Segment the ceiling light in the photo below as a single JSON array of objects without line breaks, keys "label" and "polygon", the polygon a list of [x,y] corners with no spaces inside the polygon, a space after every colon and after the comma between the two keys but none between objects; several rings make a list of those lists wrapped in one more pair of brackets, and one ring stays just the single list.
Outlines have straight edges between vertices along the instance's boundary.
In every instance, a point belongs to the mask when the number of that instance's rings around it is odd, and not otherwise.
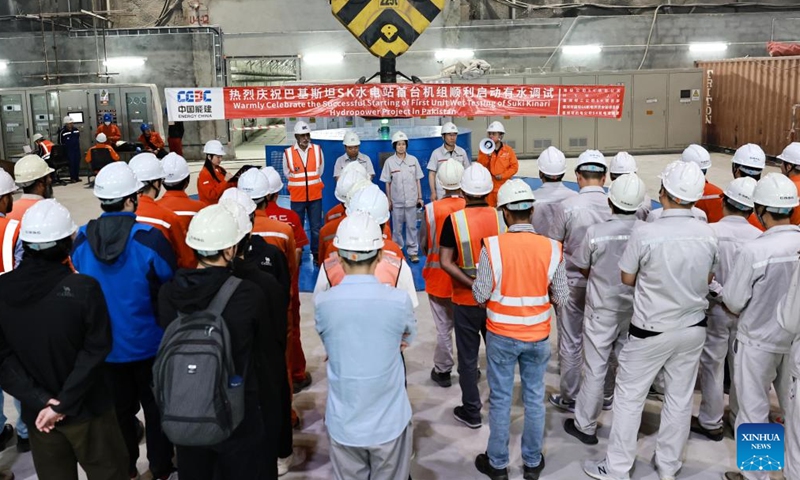
[{"label": "ceiling light", "polygon": [[0,60],[0,71],[7,69],[8,65],[8,61],[4,60]]},{"label": "ceiling light", "polygon": [[597,54],[601,53],[602,49],[601,45],[570,45],[566,46],[563,46],[562,49],[563,54],[572,55],[586,55]]},{"label": "ceiling light", "polygon": [[326,65],[342,63],[345,57],[340,53],[330,52],[322,52],[318,53],[311,53],[302,55],[302,60],[308,63],[311,63],[319,65]]},{"label": "ceiling light", "polygon": [[706,42],[704,43],[691,43],[689,46],[689,50],[692,52],[721,52],[727,50],[729,44],[721,42]]},{"label": "ceiling light", "polygon": [[439,49],[434,52],[435,59],[438,61],[451,60],[468,60],[474,58],[475,52],[471,49]]},{"label": "ceiling light", "polygon": [[106,67],[113,68],[133,68],[145,66],[144,65],[147,59],[146,57],[111,57],[106,59],[103,63]]}]

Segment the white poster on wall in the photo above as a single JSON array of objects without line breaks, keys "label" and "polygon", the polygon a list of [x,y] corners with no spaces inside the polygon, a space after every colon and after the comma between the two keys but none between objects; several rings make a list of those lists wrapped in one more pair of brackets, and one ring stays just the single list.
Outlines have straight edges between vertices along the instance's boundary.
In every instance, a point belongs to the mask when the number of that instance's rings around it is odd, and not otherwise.
[{"label": "white poster on wall", "polygon": [[180,121],[219,120],[225,119],[225,108],[222,88],[165,88],[165,95],[169,122]]}]

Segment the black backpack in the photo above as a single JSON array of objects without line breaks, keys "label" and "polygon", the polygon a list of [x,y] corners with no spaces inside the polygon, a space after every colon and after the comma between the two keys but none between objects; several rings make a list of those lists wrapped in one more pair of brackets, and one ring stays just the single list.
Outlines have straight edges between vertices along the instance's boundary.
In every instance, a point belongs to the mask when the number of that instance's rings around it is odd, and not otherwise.
[{"label": "black backpack", "polygon": [[230,299],[242,280],[232,276],[227,279],[206,309],[188,315],[181,313],[165,330],[153,367],[153,390],[161,415],[162,430],[173,444],[184,446],[209,446],[218,444],[229,437],[244,418],[244,372],[237,376],[232,357],[229,330],[221,315]]}]

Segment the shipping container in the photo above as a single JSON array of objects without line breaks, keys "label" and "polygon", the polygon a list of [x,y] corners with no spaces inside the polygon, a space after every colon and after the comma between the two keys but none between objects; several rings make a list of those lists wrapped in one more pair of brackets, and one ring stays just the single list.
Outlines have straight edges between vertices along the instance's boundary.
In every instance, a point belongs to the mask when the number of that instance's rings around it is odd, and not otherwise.
[{"label": "shipping container", "polygon": [[794,115],[800,106],[792,108],[800,103],[800,57],[765,57],[696,62],[696,66],[704,70],[704,89],[703,140],[706,146],[733,149],[747,143],[759,144],[768,156],[779,155],[787,144],[797,139]]}]

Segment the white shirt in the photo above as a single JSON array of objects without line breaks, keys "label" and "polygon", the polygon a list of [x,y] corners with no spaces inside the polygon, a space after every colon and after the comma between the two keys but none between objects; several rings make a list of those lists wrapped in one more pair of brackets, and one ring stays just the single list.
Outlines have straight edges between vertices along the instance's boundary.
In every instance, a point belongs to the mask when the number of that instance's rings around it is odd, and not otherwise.
[{"label": "white shirt", "polygon": [[762,232],[749,223],[748,219],[735,215],[729,215],[716,222],[709,225],[717,236],[719,248],[719,264],[714,273],[715,277],[711,284],[711,290],[717,294],[716,301],[721,302],[724,296],[722,285],[726,282],[732,270],[740,249],[746,243],[760,236]]},{"label": "white shirt", "polygon": [[370,157],[360,152],[355,159],[351,159],[346,153],[343,155],[337,158],[334,167],[334,177],[337,178],[340,176],[342,171],[347,164],[357,161],[366,169],[368,175],[373,176],[376,174]]},{"label": "white shirt", "polygon": [[[413,278],[410,267],[403,258],[402,261],[396,288],[406,291],[410,297],[413,307],[416,308],[419,304]],[[331,288],[325,268],[324,263],[320,266],[320,270],[313,293],[314,300],[318,294]]]},{"label": "white shirt", "polygon": [[395,154],[389,157],[385,160],[380,180],[385,183],[390,184],[391,201],[394,206],[401,207],[416,207],[417,199],[421,197],[421,193],[418,189],[418,183],[424,176],[418,160],[414,155],[406,154],[402,159]]},{"label": "white shirt", "polygon": [[[693,216],[697,219],[703,222],[707,223],[708,221],[706,213],[702,210],[692,206],[691,211]],[[648,223],[652,222],[661,217],[664,211],[663,208],[658,208],[653,210],[652,210],[646,218],[646,220]]]},{"label": "white shirt", "polygon": [[792,358],[791,373],[793,377],[800,378],[800,264],[795,266],[788,292],[781,305],[779,305],[778,322],[781,327],[794,336],[794,340],[792,346]]},{"label": "white shirt", "polygon": [[578,195],[579,193],[567,187],[561,182],[544,182],[539,188],[534,191],[535,201],[532,223],[536,232],[543,235],[548,236],[550,225],[554,216],[558,204],[567,199]]},{"label": "white shirt", "polygon": [[[438,172],[439,166],[451,158],[457,160],[465,169],[469,166],[471,162],[465,150],[459,146],[455,144],[453,151],[448,151],[443,144],[432,152],[427,165],[427,170],[430,172]],[[444,188],[439,183],[437,178],[435,183],[436,187],[437,198],[442,198],[445,194]]]}]

